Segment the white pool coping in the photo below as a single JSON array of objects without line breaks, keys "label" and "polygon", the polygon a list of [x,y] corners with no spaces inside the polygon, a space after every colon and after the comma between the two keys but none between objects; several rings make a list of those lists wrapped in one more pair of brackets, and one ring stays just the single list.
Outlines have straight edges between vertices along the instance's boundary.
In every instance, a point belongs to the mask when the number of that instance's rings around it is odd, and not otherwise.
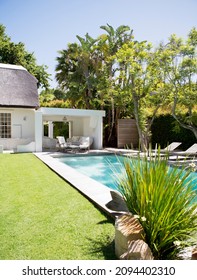
[{"label": "white pool coping", "polygon": [[[66,181],[68,182],[78,190],[90,200],[93,202],[100,208],[108,214],[113,218],[114,218],[118,215],[122,214],[124,212],[120,212],[114,211],[106,207],[106,204],[110,202],[112,199],[110,191],[112,191],[113,190],[104,185],[89,177],[84,175],[67,165],[59,161],[54,157],[57,156],[61,156],[61,153],[34,153],[36,156],[38,158],[51,169],[60,176]],[[63,157],[66,154],[62,154]]]}]

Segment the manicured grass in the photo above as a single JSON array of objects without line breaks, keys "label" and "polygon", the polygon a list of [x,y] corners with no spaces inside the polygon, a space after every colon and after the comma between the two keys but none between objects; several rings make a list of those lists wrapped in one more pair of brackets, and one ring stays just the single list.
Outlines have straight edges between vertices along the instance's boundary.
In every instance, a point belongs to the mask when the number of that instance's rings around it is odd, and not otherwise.
[{"label": "manicured grass", "polygon": [[25,260],[29,259],[46,260],[52,259],[61,260],[92,260],[115,259],[113,239],[114,237],[114,226],[113,221],[91,203],[76,190],[53,172],[32,154],[2,154],[0,157],[0,259],[7,260]]}]

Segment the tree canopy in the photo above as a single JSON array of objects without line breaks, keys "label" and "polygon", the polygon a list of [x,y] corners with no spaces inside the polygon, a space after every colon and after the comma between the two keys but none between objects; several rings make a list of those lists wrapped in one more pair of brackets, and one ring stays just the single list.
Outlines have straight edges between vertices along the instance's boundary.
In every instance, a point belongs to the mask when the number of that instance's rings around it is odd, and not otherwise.
[{"label": "tree canopy", "polygon": [[5,30],[6,30],[4,25],[0,24],[0,63],[2,63],[20,65],[27,69],[29,72],[37,78],[39,87],[48,88],[49,86],[49,79],[50,75],[47,72],[47,66],[45,65],[38,65],[36,61],[36,59],[33,53],[28,52],[25,47],[24,43],[21,42],[17,43],[12,42],[10,37],[6,34]]},{"label": "tree canopy", "polygon": [[[172,114],[173,116],[181,126],[192,131],[197,139],[197,114],[196,110],[197,100],[197,29],[192,28],[188,35],[186,40],[179,38],[174,34],[169,38],[168,44],[160,44],[157,50],[158,58],[157,65],[158,63],[158,69],[162,74],[162,79],[165,86],[165,92],[172,104]],[[187,114],[182,114],[183,110],[185,110]]]},{"label": "tree canopy", "polygon": [[196,130],[196,125],[197,83],[196,79],[197,67],[196,44],[197,46],[197,30],[194,28],[190,31],[186,40],[176,37],[176,35],[172,35],[166,44],[161,43],[158,47],[153,48],[152,44],[146,41],[139,42],[134,39],[133,30],[128,26],[121,25],[116,30],[108,24],[100,27],[105,33],[94,39],[87,33],[84,38],[77,36],[79,43],[68,44],[66,49],[59,51],[59,55],[57,58],[56,77],[60,88],[65,92],[65,97],[69,99],[74,107],[93,109],[106,109],[107,121],[104,126],[108,136],[108,142],[110,142],[112,135],[116,133],[117,119],[121,117],[134,117],[137,125],[141,148],[145,150],[148,146],[151,125],[159,109],[168,107],[174,117],[180,124],[193,132],[197,139]]}]

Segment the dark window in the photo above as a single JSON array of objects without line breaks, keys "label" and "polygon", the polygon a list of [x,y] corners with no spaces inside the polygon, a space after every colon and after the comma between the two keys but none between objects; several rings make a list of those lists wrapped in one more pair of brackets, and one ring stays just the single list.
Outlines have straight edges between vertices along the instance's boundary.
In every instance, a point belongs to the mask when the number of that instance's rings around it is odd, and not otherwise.
[{"label": "dark window", "polygon": [[0,138],[11,138],[11,113],[0,113]]}]

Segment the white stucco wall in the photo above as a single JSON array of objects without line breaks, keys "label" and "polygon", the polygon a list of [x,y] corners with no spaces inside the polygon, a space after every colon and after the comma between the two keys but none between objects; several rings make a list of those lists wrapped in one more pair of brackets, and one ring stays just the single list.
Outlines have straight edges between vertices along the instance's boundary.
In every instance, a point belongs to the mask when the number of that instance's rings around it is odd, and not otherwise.
[{"label": "white stucco wall", "polygon": [[34,110],[28,109],[13,109],[6,109],[2,108],[1,110],[0,108],[0,113],[11,113],[11,137],[14,138],[33,138],[35,133],[34,132]]},{"label": "white stucco wall", "polygon": [[35,112],[34,110],[20,109],[15,109],[11,112],[12,116],[12,138],[34,138],[35,134],[35,120],[34,116]]},{"label": "white stucco wall", "polygon": [[71,118],[73,119],[72,126],[72,135],[75,136],[89,136],[93,137],[93,143],[92,148],[99,149],[101,149],[103,144],[102,138],[103,136],[102,117],[94,116],[90,117],[76,118]]},{"label": "white stucco wall", "polygon": [[71,132],[72,136],[79,136],[83,135],[84,131],[83,133],[83,128],[84,118],[74,117],[68,119],[71,121]]},{"label": "white stucco wall", "polygon": [[88,134],[88,133],[93,136],[94,139],[93,148],[100,149],[102,149],[103,145],[103,118],[100,116],[93,116],[88,119],[85,119],[84,126],[84,132],[87,136]]},{"label": "white stucco wall", "polygon": [[35,110],[33,109],[13,108],[8,109],[6,108],[0,108],[0,113],[10,113],[11,115],[11,138],[6,139],[2,138],[0,138],[0,145],[2,145],[4,150],[10,150],[15,149],[18,145],[23,144],[27,144],[32,141],[34,141],[35,135],[35,117],[34,119]]}]

